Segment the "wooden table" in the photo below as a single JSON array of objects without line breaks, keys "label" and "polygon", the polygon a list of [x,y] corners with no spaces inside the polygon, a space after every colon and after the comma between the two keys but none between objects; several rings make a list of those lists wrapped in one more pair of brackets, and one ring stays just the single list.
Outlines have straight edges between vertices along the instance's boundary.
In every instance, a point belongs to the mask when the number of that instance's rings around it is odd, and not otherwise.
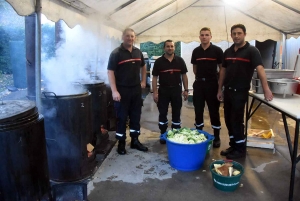
[{"label": "wooden table", "polygon": [[[298,147],[299,134],[300,112],[300,95],[295,94],[292,96],[288,96],[285,98],[283,98],[283,95],[274,95],[274,99],[271,101],[266,101],[264,98],[264,94],[256,94],[249,90],[249,96],[252,97],[252,100],[249,107],[249,100],[247,101],[246,118],[246,125],[245,123],[246,131],[246,137],[247,135],[247,127],[248,121],[258,108],[263,103],[271,107],[282,114],[282,118],[284,123],[284,127],[286,134],[287,141],[291,159],[292,164],[291,171],[290,181],[289,196],[289,200],[292,201],[293,199],[294,184],[295,176],[296,164],[299,162],[300,158],[297,153]],[[287,123],[286,117],[290,117],[291,119],[295,120],[295,125],[294,145],[293,147]],[[253,111],[252,110],[254,106],[254,101],[259,101],[259,104],[255,107]]]}]

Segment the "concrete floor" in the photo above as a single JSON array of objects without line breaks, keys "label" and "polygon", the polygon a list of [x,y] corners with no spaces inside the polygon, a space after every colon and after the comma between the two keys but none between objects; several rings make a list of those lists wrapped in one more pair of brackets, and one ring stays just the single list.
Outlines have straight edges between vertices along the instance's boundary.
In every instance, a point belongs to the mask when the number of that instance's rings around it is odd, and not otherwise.
[{"label": "concrete floor", "polygon": [[[241,179],[239,188],[233,192],[224,192],[217,189],[213,186],[212,177],[208,166],[215,160],[225,158],[219,155],[221,150],[228,147],[228,139],[227,130],[224,121],[222,104],[220,110],[222,127],[221,132],[221,138],[222,142],[221,147],[210,150],[202,167],[198,170],[190,172],[182,172],[172,168],[169,164],[167,146],[159,144],[158,113],[157,108],[152,99],[152,94],[148,94],[145,98],[141,121],[141,132],[140,141],[149,147],[149,151],[145,153],[130,148],[128,139],[127,146],[127,154],[123,156],[117,154],[115,145],[107,157],[89,181],[88,186],[88,197],[89,201],[97,201],[101,200],[114,201],[151,201],[155,200],[160,201],[175,201],[179,200],[192,201],[220,200],[225,201],[240,200],[277,201],[288,200],[291,165],[281,114],[265,105],[261,106],[249,122],[249,128],[267,129],[272,128],[275,134],[275,154],[272,149],[253,148],[248,146],[246,159],[236,160],[244,166],[245,172]],[[193,128],[194,120],[193,104],[185,101],[182,108],[182,126]],[[300,176],[299,174],[300,168],[298,164],[297,168],[295,181],[294,200],[300,200]],[[26,99],[26,90],[12,93],[2,98],[5,100],[20,99]],[[205,118],[205,131],[212,133],[207,109],[204,114]],[[291,134],[293,134],[295,124],[293,120],[287,119]],[[111,132],[111,138],[114,138],[114,132]],[[171,120],[170,114],[168,119]]]},{"label": "concrete floor", "polygon": [[[219,155],[221,150],[228,147],[228,139],[227,130],[224,121],[222,104],[220,110],[222,127],[221,134],[222,143],[220,148],[213,148],[207,156],[203,166],[198,171],[186,172],[178,171],[169,166],[167,146],[159,144],[158,114],[158,110],[152,99],[152,94],[148,94],[145,98],[141,121],[141,132],[140,141],[149,147],[149,151],[145,153],[129,148],[129,138],[127,144],[127,154],[123,156],[118,155],[116,151],[116,144],[88,184],[88,197],[89,201],[107,200],[110,201],[148,201],[159,200],[174,201],[181,200],[192,201],[221,200],[225,201],[240,200],[260,200],[264,201],[268,200],[276,201],[288,200],[291,165],[282,121],[280,113],[264,105],[258,110],[249,123],[250,128],[268,129],[273,128],[275,135],[275,154],[272,149],[253,148],[248,146],[246,159],[236,160],[244,166],[245,172],[241,179],[239,188],[233,192],[224,192],[217,189],[213,186],[212,176],[208,166],[215,160],[225,158]],[[182,126],[194,128],[194,113],[192,103],[184,102],[182,109]],[[300,200],[300,184],[299,165],[296,174],[294,196],[294,200]],[[206,119],[204,130],[212,134],[207,109],[204,114]],[[291,120],[287,121],[292,132],[294,130],[294,122]],[[171,119],[169,114],[169,123]]]}]

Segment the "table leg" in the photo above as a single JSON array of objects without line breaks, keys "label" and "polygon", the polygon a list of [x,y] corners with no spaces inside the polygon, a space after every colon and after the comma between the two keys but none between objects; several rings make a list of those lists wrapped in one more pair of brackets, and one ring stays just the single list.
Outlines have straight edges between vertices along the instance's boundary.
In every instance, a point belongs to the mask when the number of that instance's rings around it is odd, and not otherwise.
[{"label": "table leg", "polygon": [[289,196],[289,200],[292,201],[293,199],[294,182],[295,178],[295,173],[297,161],[298,142],[299,138],[299,120],[297,120],[296,123],[295,130],[294,145],[293,150],[293,154],[291,159],[292,163],[291,176],[290,183]]},{"label": "table leg", "polygon": [[286,118],[286,115],[282,113],[282,117],[284,125],[284,127],[286,135],[288,146],[290,154],[291,159],[292,161],[292,157],[293,149],[292,144],[289,131]]},{"label": "table leg", "polygon": [[[249,96],[246,103],[246,116],[245,127],[245,131],[246,143],[247,145],[247,141],[248,127],[248,121],[250,117],[249,118],[249,114],[251,110],[251,108],[249,108]],[[252,101],[253,103],[253,98]],[[252,104],[251,105],[252,107]]]}]

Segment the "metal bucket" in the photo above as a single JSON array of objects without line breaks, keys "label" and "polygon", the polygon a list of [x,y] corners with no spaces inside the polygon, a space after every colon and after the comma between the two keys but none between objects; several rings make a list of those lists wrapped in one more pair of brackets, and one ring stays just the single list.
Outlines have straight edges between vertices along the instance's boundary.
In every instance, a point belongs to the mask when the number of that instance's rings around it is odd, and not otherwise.
[{"label": "metal bucket", "polygon": [[276,94],[283,94],[284,99],[287,93],[291,95],[296,93],[299,84],[296,80],[290,79],[271,79],[267,81],[269,82],[268,83],[271,91]]},{"label": "metal bucket", "polygon": [[[282,69],[263,69],[265,70],[266,77],[267,79],[271,79],[288,78],[293,78],[295,71],[296,70]],[[256,70],[254,70],[253,77],[257,79],[259,78],[258,74]]]}]

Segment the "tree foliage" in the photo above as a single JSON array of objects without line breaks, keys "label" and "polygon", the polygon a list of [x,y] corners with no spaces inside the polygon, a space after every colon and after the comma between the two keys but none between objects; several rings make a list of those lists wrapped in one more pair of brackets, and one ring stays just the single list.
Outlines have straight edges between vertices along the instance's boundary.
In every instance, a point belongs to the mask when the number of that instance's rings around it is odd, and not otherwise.
[{"label": "tree foliage", "polygon": [[10,74],[12,71],[10,63],[10,59],[9,44],[10,41],[24,40],[25,38],[25,28],[24,17],[18,15],[11,6],[11,5],[6,2],[7,1],[0,0],[0,39],[1,37],[0,44],[0,73],[2,72],[3,73]]},{"label": "tree foliage", "polygon": [[[19,16],[11,6],[6,1],[0,0],[0,74],[3,73],[8,74],[12,73],[12,70],[10,58],[10,44],[9,46],[10,41],[16,41],[25,40],[25,17]],[[55,28],[54,24],[46,24],[42,25],[42,34],[41,38],[42,48],[42,53],[43,59],[48,59],[55,56]]]}]

